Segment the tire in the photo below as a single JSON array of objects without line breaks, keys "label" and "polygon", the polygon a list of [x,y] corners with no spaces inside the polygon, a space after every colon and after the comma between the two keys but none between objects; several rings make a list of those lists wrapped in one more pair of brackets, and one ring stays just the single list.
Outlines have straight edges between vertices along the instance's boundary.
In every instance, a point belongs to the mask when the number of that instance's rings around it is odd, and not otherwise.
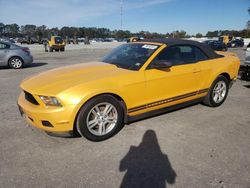
[{"label": "tire", "polygon": [[60,51],[64,52],[65,50],[65,48],[61,48]]},{"label": "tire", "polygon": [[53,52],[53,48],[48,45],[48,50],[49,52]]},{"label": "tire", "polygon": [[[204,98],[203,103],[208,106],[213,107],[217,107],[224,103],[227,97],[229,88],[229,80],[223,76],[221,75],[216,78],[216,79],[213,83],[209,90],[209,91],[206,97]],[[217,100],[215,99],[217,98]],[[219,89],[216,89],[217,88]],[[217,94],[217,97],[216,96]]]},{"label": "tire", "polygon": [[56,52],[59,52],[59,49],[55,49]]},{"label": "tire", "polygon": [[19,57],[13,57],[9,59],[8,64],[10,68],[15,69],[19,69],[23,67],[23,60]]},{"label": "tire", "polygon": [[[119,132],[123,128],[124,124],[124,114],[123,109],[120,103],[117,99],[110,95],[102,95],[94,98],[87,102],[80,110],[77,117],[76,122],[76,128],[79,134],[92,141],[102,141],[107,139],[113,136]],[[107,113],[103,113],[106,111],[107,109]]]}]

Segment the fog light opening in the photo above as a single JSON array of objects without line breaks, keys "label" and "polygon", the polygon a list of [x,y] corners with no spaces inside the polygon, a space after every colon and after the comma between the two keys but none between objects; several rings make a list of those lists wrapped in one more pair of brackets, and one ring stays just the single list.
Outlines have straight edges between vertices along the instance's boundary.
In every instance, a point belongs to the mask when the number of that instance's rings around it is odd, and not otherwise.
[{"label": "fog light opening", "polygon": [[41,121],[43,126],[49,127],[53,127],[53,125],[48,121]]}]

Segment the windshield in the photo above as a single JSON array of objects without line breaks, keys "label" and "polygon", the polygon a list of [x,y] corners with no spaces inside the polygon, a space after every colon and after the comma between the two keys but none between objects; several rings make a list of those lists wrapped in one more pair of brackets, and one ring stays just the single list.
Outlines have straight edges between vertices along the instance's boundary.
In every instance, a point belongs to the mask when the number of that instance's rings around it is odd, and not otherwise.
[{"label": "windshield", "polygon": [[61,37],[55,37],[55,43],[57,44],[61,44],[63,42]]},{"label": "windshield", "polygon": [[118,67],[131,70],[139,70],[153,53],[156,51],[159,46],[157,45],[145,44],[135,43],[133,44],[125,44],[120,46],[116,48],[109,54],[105,56],[102,60],[104,62],[116,65]]}]

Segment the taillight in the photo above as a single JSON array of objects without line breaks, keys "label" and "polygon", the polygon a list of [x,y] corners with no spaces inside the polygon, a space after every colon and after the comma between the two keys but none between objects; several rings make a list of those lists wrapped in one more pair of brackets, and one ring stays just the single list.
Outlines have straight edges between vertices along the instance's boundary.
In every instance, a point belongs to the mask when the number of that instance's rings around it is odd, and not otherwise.
[{"label": "taillight", "polygon": [[30,54],[30,52],[29,48],[22,48],[22,50],[28,54]]}]

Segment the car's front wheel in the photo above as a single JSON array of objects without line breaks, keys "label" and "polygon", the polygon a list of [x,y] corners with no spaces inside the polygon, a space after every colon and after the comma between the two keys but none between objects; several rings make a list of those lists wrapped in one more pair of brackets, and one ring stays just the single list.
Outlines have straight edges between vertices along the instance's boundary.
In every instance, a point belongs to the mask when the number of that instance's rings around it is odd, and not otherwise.
[{"label": "car's front wheel", "polygon": [[101,141],[109,138],[113,136],[121,130],[124,124],[123,121],[124,114],[123,109],[120,103],[117,99],[110,95],[102,95],[94,98],[85,104],[81,109],[77,117],[76,126],[78,132],[81,135],[92,141]]},{"label": "car's front wheel", "polygon": [[228,94],[229,87],[229,83],[228,79],[221,75],[219,76],[218,76],[216,80],[215,80],[210,88],[208,93],[203,102],[207,105],[212,107],[216,107],[221,105],[226,99]]}]

